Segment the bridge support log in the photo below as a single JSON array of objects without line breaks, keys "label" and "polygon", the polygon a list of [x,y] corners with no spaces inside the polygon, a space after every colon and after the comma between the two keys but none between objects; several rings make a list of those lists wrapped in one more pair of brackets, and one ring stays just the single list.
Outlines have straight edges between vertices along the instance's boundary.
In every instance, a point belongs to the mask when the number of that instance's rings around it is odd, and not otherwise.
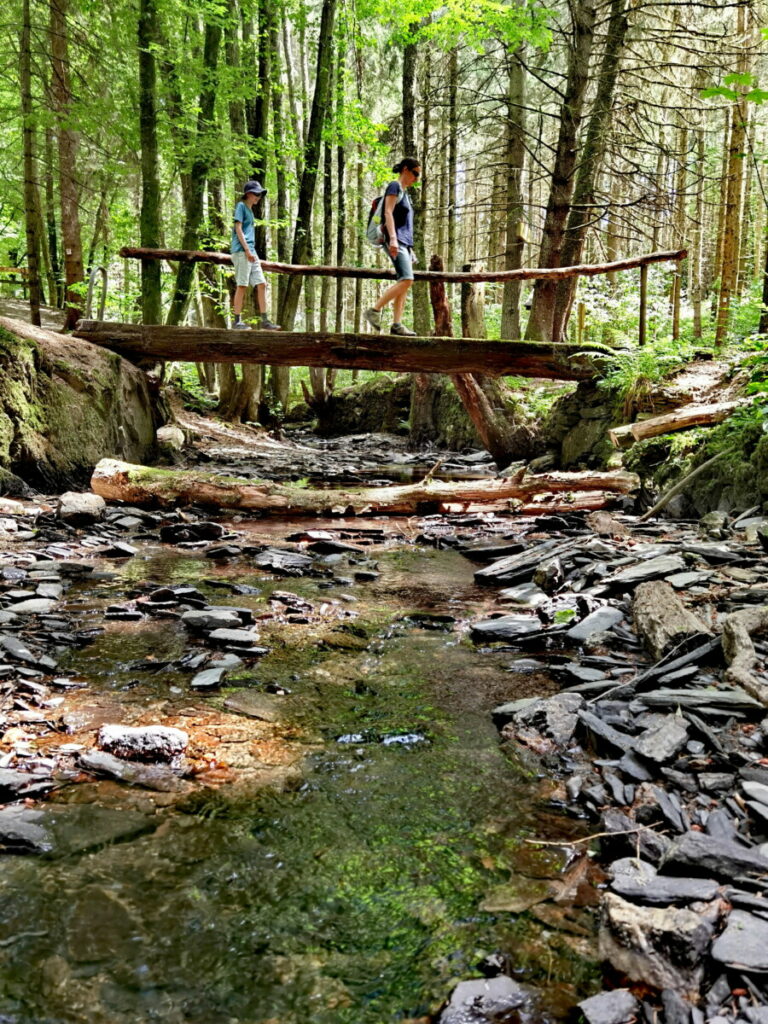
[{"label": "bridge support log", "polygon": [[[638,477],[626,472],[553,473],[523,478],[522,472],[513,478],[451,483],[429,480],[412,485],[351,489],[310,489],[264,481],[249,481],[193,471],[155,469],[104,458],[96,466],[91,481],[91,490],[108,500],[121,500],[131,504],[174,507],[194,503],[225,509],[251,510],[285,515],[328,514],[350,515],[415,514],[482,508],[508,509],[517,502],[521,511],[546,511],[602,508],[617,495],[629,493],[639,485]],[[550,500],[538,500],[528,508],[533,499],[541,499],[550,494]]]},{"label": "bridge support log", "polygon": [[74,333],[77,337],[110,349],[135,362],[146,359],[197,362],[240,363],[456,374],[472,372],[495,376],[508,375],[567,380],[591,379],[600,373],[593,357],[574,345],[533,342],[490,341],[446,338],[405,338],[390,335],[247,331],[154,325],[137,325],[80,320]]}]

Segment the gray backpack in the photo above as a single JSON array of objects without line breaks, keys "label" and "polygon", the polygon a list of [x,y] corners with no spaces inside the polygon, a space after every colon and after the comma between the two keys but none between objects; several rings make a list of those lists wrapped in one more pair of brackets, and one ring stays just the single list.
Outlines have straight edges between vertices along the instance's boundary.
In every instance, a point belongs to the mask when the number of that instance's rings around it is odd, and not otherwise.
[{"label": "gray backpack", "polygon": [[[382,195],[372,200],[366,228],[366,238],[374,246],[382,246],[385,242],[385,238],[383,228],[383,223],[384,203],[385,195]],[[400,187],[395,205],[401,202],[404,195],[404,190]]]}]

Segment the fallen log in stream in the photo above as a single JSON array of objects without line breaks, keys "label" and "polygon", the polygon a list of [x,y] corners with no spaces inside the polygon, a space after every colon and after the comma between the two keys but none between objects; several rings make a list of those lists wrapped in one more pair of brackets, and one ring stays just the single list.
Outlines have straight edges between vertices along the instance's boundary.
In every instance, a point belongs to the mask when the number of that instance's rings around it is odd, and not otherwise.
[{"label": "fallen log in stream", "polygon": [[628,472],[555,473],[526,477],[520,473],[511,478],[451,483],[426,479],[413,485],[344,489],[314,489],[217,475],[188,470],[171,470],[146,467],[104,458],[96,466],[91,481],[92,491],[109,500],[121,500],[131,504],[173,507],[186,504],[199,504],[221,508],[297,515],[308,514],[422,514],[428,511],[448,512],[476,509],[507,509],[513,507],[522,512],[603,508],[618,495],[629,493],[639,485],[638,477]]}]

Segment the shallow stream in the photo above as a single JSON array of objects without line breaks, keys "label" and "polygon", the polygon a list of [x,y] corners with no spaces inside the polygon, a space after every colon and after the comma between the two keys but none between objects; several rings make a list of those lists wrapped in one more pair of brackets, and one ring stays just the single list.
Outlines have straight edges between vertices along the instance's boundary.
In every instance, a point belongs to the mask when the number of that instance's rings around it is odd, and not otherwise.
[{"label": "shallow stream", "polygon": [[[552,785],[502,748],[488,711],[500,701],[556,688],[545,679],[512,671],[513,654],[477,650],[464,638],[459,624],[488,607],[492,596],[472,584],[473,565],[456,552],[402,545],[376,551],[381,576],[350,591],[343,606],[357,614],[320,632],[309,627],[264,622],[263,638],[272,651],[210,697],[189,691],[189,675],[167,666],[191,646],[182,626],[172,619],[106,623],[107,632],[61,667],[90,683],[73,697],[69,713],[89,728],[125,707],[166,720],[191,719],[247,687],[273,693],[283,689],[280,740],[273,750],[273,763],[292,766],[282,788],[264,788],[254,775],[219,784],[201,782],[177,804],[113,782],[83,782],[60,789],[54,800],[144,812],[148,825],[128,840],[57,858],[6,856],[0,865],[0,1021],[16,1024],[133,1024],[138,1021],[249,1024],[364,1024],[431,1019],[457,980],[479,975],[477,966],[488,954],[502,954],[509,972],[538,991],[537,1019],[559,1019],[575,1001],[598,989],[591,911],[551,906],[548,917],[486,908],[551,885],[572,862],[574,848],[555,844],[585,835],[585,823],[563,815],[550,801]],[[227,564],[157,545],[145,546],[110,579],[71,588],[67,610],[81,609],[83,622],[101,622],[102,608],[128,595],[137,583],[193,582],[216,603],[251,607],[258,617],[273,589],[289,590],[318,605],[339,594],[315,579],[273,579],[239,561]],[[247,583],[259,593],[233,596],[206,581]]]}]

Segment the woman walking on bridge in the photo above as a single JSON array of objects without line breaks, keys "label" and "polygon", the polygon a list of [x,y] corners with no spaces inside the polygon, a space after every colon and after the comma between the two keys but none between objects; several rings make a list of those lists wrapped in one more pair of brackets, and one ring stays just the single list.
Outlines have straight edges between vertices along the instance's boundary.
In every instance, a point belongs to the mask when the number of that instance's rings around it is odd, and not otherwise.
[{"label": "woman walking on bridge", "polygon": [[407,294],[413,283],[413,228],[414,210],[406,191],[418,180],[421,173],[420,161],[411,157],[406,157],[393,167],[393,171],[399,175],[397,179],[389,183],[385,189],[382,218],[382,230],[384,237],[384,247],[393,263],[397,276],[396,283],[385,290],[374,306],[365,311],[365,319],[378,332],[381,328],[381,310],[391,302],[393,306],[393,322],[390,329],[390,334],[402,336],[416,336],[414,332],[401,323]]}]

